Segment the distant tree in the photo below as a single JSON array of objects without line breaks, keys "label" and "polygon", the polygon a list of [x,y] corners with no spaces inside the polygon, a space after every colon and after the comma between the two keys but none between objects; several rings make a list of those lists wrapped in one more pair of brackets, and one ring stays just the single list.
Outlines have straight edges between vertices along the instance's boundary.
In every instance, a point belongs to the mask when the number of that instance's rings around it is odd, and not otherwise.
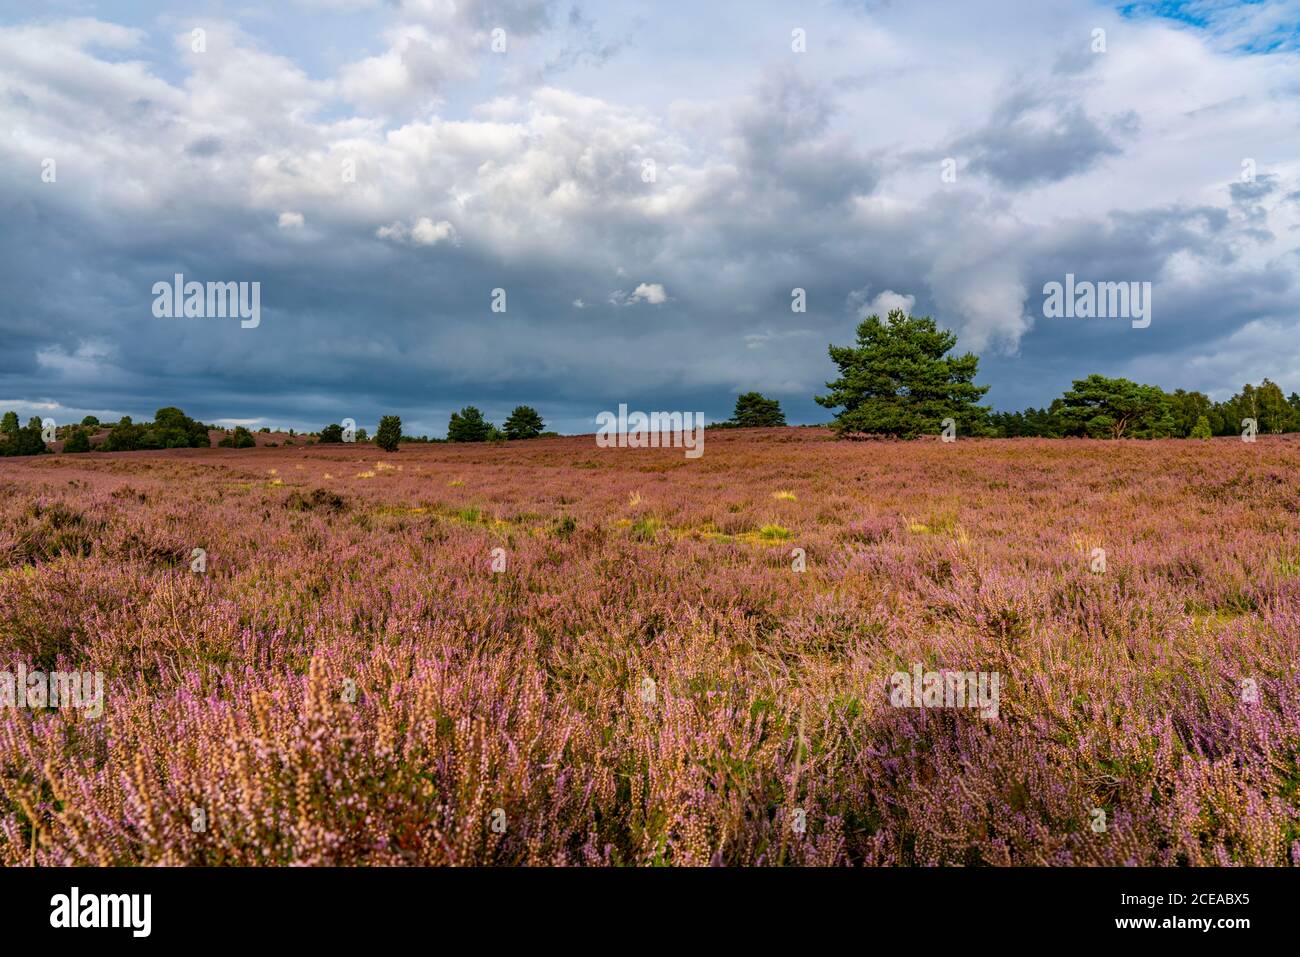
[{"label": "distant tree", "polygon": [[774,427],[787,425],[778,400],[765,398],[760,392],[752,391],[740,395],[737,399],[731,422],[735,427],[744,428]]},{"label": "distant tree", "polygon": [[453,412],[450,418],[447,435],[448,442],[479,442],[486,441],[490,438],[495,427],[484,419],[482,412],[474,406],[468,406],[457,412]]},{"label": "distant tree", "polygon": [[19,420],[16,412],[7,411],[0,420],[0,431],[11,437],[18,433],[20,426]]},{"label": "distant tree", "polygon": [[343,443],[343,430],[340,424],[330,424],[322,429],[320,435],[319,440],[321,444]]},{"label": "distant tree", "polygon": [[991,429],[996,437],[1007,438],[1021,437],[1027,435],[1024,415],[1019,412],[997,412],[990,414],[989,421]]},{"label": "distant tree", "polygon": [[1259,431],[1271,434],[1276,434],[1300,430],[1300,416],[1288,402],[1279,386],[1266,378],[1255,391],[1255,399]]},{"label": "distant tree", "polygon": [[532,438],[540,435],[544,428],[544,421],[538,412],[530,406],[519,405],[513,410],[503,424],[503,432],[508,439],[523,439]]},{"label": "distant tree", "polygon": [[1043,437],[1056,438],[1061,436],[1061,426],[1055,415],[1048,409],[1041,409],[1030,407],[1023,412],[995,413],[990,416],[990,425],[995,435],[1008,438],[1019,437]]},{"label": "distant tree", "polygon": [[1174,422],[1173,435],[1180,437],[1189,437],[1200,418],[1208,416],[1213,404],[1207,396],[1200,392],[1178,389],[1168,395],[1171,414]]},{"label": "distant tree", "polygon": [[1212,436],[1212,432],[1208,417],[1205,415],[1201,415],[1189,433],[1189,438],[1202,439],[1208,439]]},{"label": "distant tree", "polygon": [[63,445],[63,451],[67,453],[82,453],[89,452],[91,448],[88,431],[83,428],[73,428],[69,434]]},{"label": "distant tree", "polygon": [[912,317],[895,308],[883,322],[876,314],[864,319],[857,328],[857,347],[830,346],[829,355],[839,368],[841,377],[827,384],[830,394],[816,397],[817,402],[827,408],[843,407],[836,415],[835,428],[839,434],[872,433],[911,438],[923,433],[939,432],[943,419],[952,417],[964,434],[979,434],[986,430],[988,409],[977,404],[989,387],[973,385],[979,361],[973,353],[952,357],[946,355],[956,344],[956,334],[939,330],[931,317]]},{"label": "distant tree", "polygon": [[1052,409],[1068,434],[1100,438],[1153,438],[1173,435],[1174,421],[1170,411],[1169,397],[1158,387],[1138,384],[1123,378],[1110,378],[1096,374],[1075,382],[1072,389],[1053,402]]},{"label": "distant tree", "polygon": [[388,452],[397,452],[401,437],[401,420],[399,416],[391,415],[382,417],[376,434],[375,443],[381,449]]},{"label": "distant tree", "polygon": [[144,431],[143,427],[134,424],[130,416],[123,416],[110,430],[108,435],[98,449],[108,452],[133,451],[141,448],[141,441]]},{"label": "distant tree", "polygon": [[369,441],[369,438],[367,430],[363,428],[357,428],[355,436],[355,441],[359,443],[364,443]]},{"label": "distant tree", "polygon": [[207,426],[187,416],[181,409],[174,407],[164,407],[156,411],[154,421],[145,427],[139,443],[140,447],[147,449],[170,448],[209,448],[211,443]]},{"label": "distant tree", "polygon": [[43,432],[40,417],[32,417],[27,425],[8,435],[7,441],[0,445],[0,452],[7,456],[23,456],[38,455],[48,451],[43,438]]},{"label": "distant tree", "polygon": [[80,425],[91,428],[98,428],[101,424],[97,417],[93,415],[86,415]]},{"label": "distant tree", "polygon": [[1025,419],[1027,434],[1032,437],[1053,438],[1060,438],[1063,433],[1063,425],[1057,416],[1049,407],[1039,408],[1029,407],[1025,413]]},{"label": "distant tree", "polygon": [[233,448],[249,448],[256,447],[256,440],[250,430],[243,426],[236,426],[232,434],[221,439],[218,443],[218,447]]},{"label": "distant tree", "polygon": [[1267,434],[1300,431],[1300,414],[1288,399],[1284,399],[1281,388],[1267,378],[1258,386],[1245,384],[1239,393],[1223,403],[1216,404],[1210,413],[1211,425],[1215,435],[1236,435],[1241,433],[1243,419],[1252,417],[1256,420],[1259,432]]},{"label": "distant tree", "polygon": [[1228,402],[1215,403],[1207,414],[1213,435],[1218,436],[1237,434],[1240,425],[1234,425],[1233,415],[1235,410],[1230,399]]}]

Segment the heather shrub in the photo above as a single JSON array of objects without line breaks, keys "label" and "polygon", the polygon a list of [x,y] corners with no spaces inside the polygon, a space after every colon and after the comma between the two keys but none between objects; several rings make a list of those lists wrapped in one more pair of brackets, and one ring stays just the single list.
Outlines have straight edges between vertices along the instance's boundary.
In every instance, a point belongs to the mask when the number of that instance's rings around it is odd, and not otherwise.
[{"label": "heather shrub", "polygon": [[[965,440],[958,450],[935,443],[836,444],[825,430],[789,429],[770,442],[728,430],[711,435],[703,469],[668,450],[615,450],[595,461],[587,440],[410,446],[386,469],[332,447],[0,462],[0,657],[9,669],[70,664],[106,675],[105,712],[0,709],[0,860],[9,865],[340,865],[1282,865],[1300,863],[1300,677],[1294,652],[1300,635],[1298,440],[1261,434],[1257,443]],[[890,676],[914,667],[995,672],[1003,681],[995,720],[968,708],[895,707]],[[206,550],[204,571],[191,568],[194,547]],[[205,810],[207,829],[193,830],[193,808]]]},{"label": "heather shrub", "polygon": [[284,506],[289,509],[301,511],[313,511],[340,512],[346,509],[346,500],[340,495],[323,488],[316,487],[306,494],[296,489],[285,499]]}]

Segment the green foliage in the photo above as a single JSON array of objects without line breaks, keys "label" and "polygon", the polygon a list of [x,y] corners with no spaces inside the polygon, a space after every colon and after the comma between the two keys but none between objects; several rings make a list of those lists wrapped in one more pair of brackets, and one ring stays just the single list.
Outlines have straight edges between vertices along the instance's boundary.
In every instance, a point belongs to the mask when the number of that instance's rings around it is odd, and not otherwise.
[{"label": "green foliage", "polygon": [[[1260,434],[1273,434],[1300,431],[1300,411],[1290,399],[1284,398],[1281,388],[1267,378],[1258,386],[1245,384],[1241,391],[1225,402],[1215,404],[1209,414],[1210,424],[1215,435],[1237,435],[1241,433],[1243,419],[1256,418]],[[1300,398],[1293,393],[1292,398]]]},{"label": "green foliage", "polygon": [[237,426],[232,434],[221,439],[218,443],[218,447],[233,448],[251,448],[256,446],[256,441],[250,430],[242,426]]},{"label": "green foliage", "polygon": [[503,424],[503,431],[507,439],[519,439],[534,438],[541,434],[544,428],[544,423],[542,418],[536,410],[529,406],[520,405],[513,410]]},{"label": "green foliage", "polygon": [[468,406],[457,412],[452,413],[449,423],[447,437],[448,441],[457,442],[480,442],[490,440],[495,427],[485,420],[480,410],[473,406]]},{"label": "green foliage", "polygon": [[144,428],[134,424],[131,416],[123,416],[110,430],[105,440],[99,447],[102,451],[110,452],[139,450]]},{"label": "green foliage", "polygon": [[381,449],[387,452],[393,452],[397,451],[401,438],[401,420],[399,416],[389,415],[381,418],[376,435],[375,443]]},{"label": "green foliage", "polygon": [[1207,415],[1200,415],[1195,424],[1189,432],[1189,437],[1199,439],[1208,439],[1213,435]]},{"label": "green foliage", "polygon": [[337,424],[330,424],[322,429],[319,438],[320,444],[334,444],[343,442],[343,430],[341,425]]},{"label": "green foliage", "polygon": [[63,451],[67,453],[80,453],[89,452],[91,448],[88,431],[83,428],[74,428],[70,432],[63,446]]},{"label": "green foliage", "polygon": [[1168,396],[1158,387],[1138,384],[1124,378],[1109,378],[1095,373],[1086,379],[1074,381],[1073,388],[1052,403],[1052,410],[1062,424],[1065,434],[1086,436],[1094,438],[1153,438],[1172,435],[1175,427]]},{"label": "green foliage", "polygon": [[101,424],[97,417],[93,415],[86,415],[80,425],[91,428],[98,428]]},{"label": "green foliage", "polygon": [[990,423],[994,435],[1007,438],[1018,437],[1034,437],[1057,438],[1061,437],[1061,424],[1056,415],[1046,408],[1041,409],[1030,407],[1023,412],[995,413],[990,416]]},{"label": "green foliage", "polygon": [[12,411],[7,411],[0,420],[0,431],[11,437],[18,433],[20,426],[19,420],[17,414]]},{"label": "green foliage", "polygon": [[752,391],[738,396],[730,424],[740,428],[776,427],[785,426],[786,421],[778,400],[765,398],[760,392]]},{"label": "green foliage", "polygon": [[174,448],[208,448],[211,444],[207,426],[185,415],[178,407],[164,407],[156,411],[154,422],[147,424],[134,424],[130,416],[124,416],[110,431],[105,441],[100,447],[103,451],[129,451]]},{"label": "green foliage", "polygon": [[[1279,386],[1265,377],[1260,386],[1253,389],[1249,384],[1244,387],[1239,406],[1243,418],[1249,415],[1258,420],[1259,433],[1276,434],[1287,432],[1300,431],[1300,416],[1288,402]],[[1246,412],[1247,403],[1250,407],[1250,413]]]},{"label": "green foliage", "polygon": [[1178,389],[1168,396],[1174,426],[1172,434],[1179,437],[1189,437],[1200,419],[1208,416],[1213,406],[1208,396],[1196,391],[1189,392]]},{"label": "green foliage", "polygon": [[972,384],[979,364],[976,355],[946,356],[956,343],[956,334],[939,330],[931,317],[911,317],[895,308],[884,322],[875,314],[858,324],[856,347],[829,346],[829,355],[839,368],[841,377],[827,384],[830,393],[815,400],[827,408],[843,407],[836,415],[835,428],[839,434],[882,434],[908,438],[939,431],[943,419],[953,417],[963,434],[980,434],[986,430],[988,409],[976,404],[989,388]]},{"label": "green foliage", "polygon": [[206,425],[187,416],[177,407],[166,407],[156,411],[153,425],[147,428],[142,439],[142,447],[147,449],[160,448],[210,448],[210,439]]},{"label": "green foliage", "polygon": [[[39,417],[33,417],[25,427],[15,429],[11,432],[5,428],[7,439],[0,447],[0,452],[7,456],[25,456],[38,455],[46,452],[47,448],[43,439],[41,421]],[[14,417],[16,423],[16,413]]]}]

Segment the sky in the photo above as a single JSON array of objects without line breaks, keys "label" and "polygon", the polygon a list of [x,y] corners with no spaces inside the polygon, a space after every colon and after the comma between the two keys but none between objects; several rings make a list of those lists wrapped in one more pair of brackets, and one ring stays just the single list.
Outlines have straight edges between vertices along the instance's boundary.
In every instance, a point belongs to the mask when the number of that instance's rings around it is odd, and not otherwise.
[{"label": "sky", "polygon": [[[674,410],[727,419],[737,394],[755,389],[780,400],[791,423],[827,422],[831,414],[812,400],[836,374],[826,347],[851,343],[861,318],[896,307],[933,318],[978,356],[989,403],[1000,411],[1042,405],[1092,372],[1225,397],[1268,376],[1290,393],[1300,380],[1300,0],[1102,4],[1080,0],[827,0],[823,2],[550,2],[543,0],[283,0],[279,2],[0,2],[0,408],[57,420],[139,418],[172,404],[207,422],[315,430],[348,417],[371,430],[381,414],[400,413],[406,434],[443,436],[450,412],[473,403],[499,424],[516,404],[533,405],[558,432],[592,432],[601,410]],[[1151,283],[1151,323],[1045,316],[1044,284],[1079,281]],[[260,320],[155,314],[156,283],[184,281],[259,283]]]}]

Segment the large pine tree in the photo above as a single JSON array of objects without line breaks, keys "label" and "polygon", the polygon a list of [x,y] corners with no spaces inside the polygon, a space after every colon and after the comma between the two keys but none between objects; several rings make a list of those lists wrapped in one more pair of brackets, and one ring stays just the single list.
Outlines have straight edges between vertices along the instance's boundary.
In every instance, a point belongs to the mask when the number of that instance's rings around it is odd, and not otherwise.
[{"label": "large pine tree", "polygon": [[979,358],[972,353],[948,357],[957,340],[955,333],[939,330],[931,317],[912,317],[895,308],[884,321],[872,314],[857,326],[857,347],[830,346],[829,354],[840,370],[840,378],[828,383],[829,395],[815,397],[818,403],[829,408],[843,408],[836,416],[835,429],[841,434],[878,434],[910,438],[926,433],[939,433],[944,418],[953,418],[961,434],[979,434],[984,431],[989,409],[977,404],[990,387],[973,385]]}]

